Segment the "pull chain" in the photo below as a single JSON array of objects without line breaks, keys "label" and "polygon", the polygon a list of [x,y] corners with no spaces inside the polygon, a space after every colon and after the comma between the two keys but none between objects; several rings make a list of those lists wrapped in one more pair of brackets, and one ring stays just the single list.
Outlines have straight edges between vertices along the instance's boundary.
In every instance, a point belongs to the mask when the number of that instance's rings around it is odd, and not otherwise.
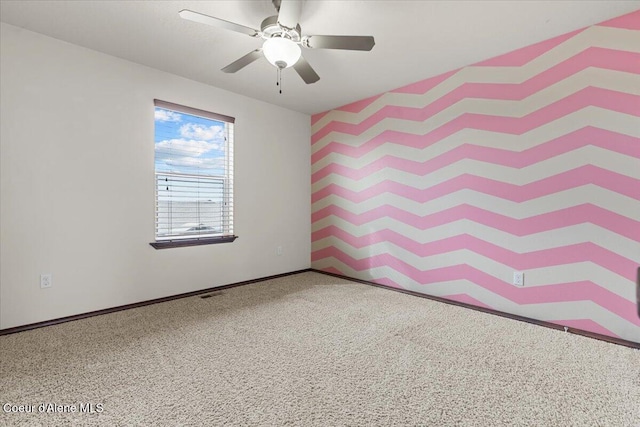
[{"label": "pull chain", "polygon": [[277,68],[277,80],[276,85],[279,86],[279,93],[282,94],[282,85],[281,68]]},{"label": "pull chain", "polygon": [[280,90],[279,88],[279,93],[282,94],[282,69],[279,68],[278,71],[279,84]]}]

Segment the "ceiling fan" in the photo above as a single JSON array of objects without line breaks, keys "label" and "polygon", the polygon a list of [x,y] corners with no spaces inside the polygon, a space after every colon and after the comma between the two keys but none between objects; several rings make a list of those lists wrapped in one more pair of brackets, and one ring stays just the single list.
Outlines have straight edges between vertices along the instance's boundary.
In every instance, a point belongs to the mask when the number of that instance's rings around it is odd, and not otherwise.
[{"label": "ceiling fan", "polygon": [[262,47],[254,50],[228,65],[221,70],[226,73],[234,73],[255,61],[264,55],[266,59],[279,70],[292,67],[308,85],[321,79],[302,55],[301,47],[313,49],[333,49],[370,51],[375,44],[374,38],[370,36],[303,35],[299,22],[302,5],[300,0],[271,0],[278,14],[266,18],[262,22],[259,30],[235,23],[189,10],[183,10],[178,13],[183,19],[227,29],[265,40]]}]

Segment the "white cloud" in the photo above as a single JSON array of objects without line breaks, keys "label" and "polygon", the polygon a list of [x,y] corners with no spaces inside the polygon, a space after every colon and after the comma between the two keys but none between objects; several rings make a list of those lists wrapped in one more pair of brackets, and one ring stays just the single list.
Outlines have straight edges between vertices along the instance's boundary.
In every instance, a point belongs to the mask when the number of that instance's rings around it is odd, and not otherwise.
[{"label": "white cloud", "polygon": [[197,124],[192,123],[188,123],[180,127],[180,135],[184,138],[188,138],[206,141],[216,140],[223,141],[224,137],[224,131],[223,127],[215,125],[211,126],[205,126]]},{"label": "white cloud", "polygon": [[167,159],[164,163],[169,166],[178,167],[190,167],[194,168],[217,169],[215,168],[224,169],[224,159],[220,158],[204,158],[184,157],[175,158]]},{"label": "white cloud", "polygon": [[181,120],[181,115],[175,112],[161,109],[156,109],[155,112],[155,121],[164,122],[180,122]]},{"label": "white cloud", "polygon": [[172,154],[181,156],[198,157],[212,150],[218,150],[222,147],[218,143],[201,140],[172,139],[162,141],[155,144],[156,155],[160,154],[161,156],[165,158],[169,156],[173,157]]}]

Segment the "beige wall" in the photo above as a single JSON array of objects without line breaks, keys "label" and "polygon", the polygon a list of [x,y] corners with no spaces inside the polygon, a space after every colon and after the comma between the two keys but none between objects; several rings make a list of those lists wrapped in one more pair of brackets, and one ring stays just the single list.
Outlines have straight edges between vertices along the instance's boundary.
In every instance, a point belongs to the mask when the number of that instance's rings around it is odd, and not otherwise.
[{"label": "beige wall", "polygon": [[[1,24],[0,156],[1,160],[0,329],[231,283],[310,267],[310,135],[309,116],[235,94],[7,25]],[[235,233],[241,237],[235,243],[155,251],[149,244],[154,238],[154,185],[153,102],[155,98],[236,117],[235,160]],[[40,290],[39,274],[52,273],[54,287]],[[283,256],[276,256],[277,245],[283,246]]]}]

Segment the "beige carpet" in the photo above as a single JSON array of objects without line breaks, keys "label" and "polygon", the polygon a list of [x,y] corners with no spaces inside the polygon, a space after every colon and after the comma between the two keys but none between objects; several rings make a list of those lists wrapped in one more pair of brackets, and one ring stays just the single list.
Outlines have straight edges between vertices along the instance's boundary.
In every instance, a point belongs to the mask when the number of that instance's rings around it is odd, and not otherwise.
[{"label": "beige carpet", "polygon": [[0,403],[38,405],[43,402],[63,405],[102,404],[103,413],[0,413],[0,426],[77,425],[207,426],[228,425],[371,426],[384,425],[469,426],[640,426],[640,351],[566,333],[314,273],[302,274],[227,290],[209,299],[193,297],[7,336],[0,337]]}]

